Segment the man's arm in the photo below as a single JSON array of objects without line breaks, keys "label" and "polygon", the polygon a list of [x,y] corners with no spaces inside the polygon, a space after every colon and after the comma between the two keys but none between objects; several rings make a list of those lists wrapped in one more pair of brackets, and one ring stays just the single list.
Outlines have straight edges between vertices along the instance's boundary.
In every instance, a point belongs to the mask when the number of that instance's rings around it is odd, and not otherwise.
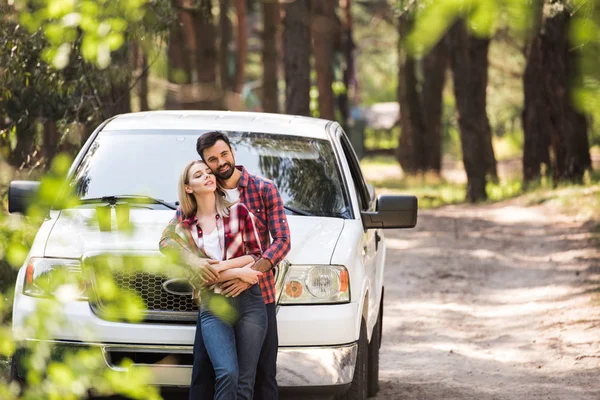
[{"label": "man's arm", "polygon": [[269,247],[263,251],[262,258],[257,261],[253,268],[259,271],[264,272],[270,269],[284,259],[290,250],[291,246],[291,237],[287,220],[284,210],[284,203],[278,190],[274,184],[270,182],[264,186],[262,196],[266,208],[267,216],[267,222],[269,231],[273,240]]}]

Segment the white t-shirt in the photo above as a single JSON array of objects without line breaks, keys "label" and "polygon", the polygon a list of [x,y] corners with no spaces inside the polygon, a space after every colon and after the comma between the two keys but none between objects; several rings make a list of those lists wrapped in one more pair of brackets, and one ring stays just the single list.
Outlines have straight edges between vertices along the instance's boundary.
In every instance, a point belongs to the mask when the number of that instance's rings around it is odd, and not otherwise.
[{"label": "white t-shirt", "polygon": [[222,260],[223,253],[223,249],[219,240],[219,234],[218,229],[215,228],[210,234],[203,234],[204,250],[207,255],[211,258],[220,261]]},{"label": "white t-shirt", "polygon": [[237,188],[231,189],[223,189],[225,193],[226,197],[226,198],[229,202],[234,203],[238,202],[240,198],[240,193],[239,188],[235,187]]},{"label": "white t-shirt", "polygon": [[[203,234],[203,249],[207,256],[211,258],[219,261],[223,261],[223,249],[219,240],[219,233],[217,227],[209,234]],[[192,232],[192,236],[195,241],[197,246],[200,247],[197,226],[193,224],[191,228]]]}]

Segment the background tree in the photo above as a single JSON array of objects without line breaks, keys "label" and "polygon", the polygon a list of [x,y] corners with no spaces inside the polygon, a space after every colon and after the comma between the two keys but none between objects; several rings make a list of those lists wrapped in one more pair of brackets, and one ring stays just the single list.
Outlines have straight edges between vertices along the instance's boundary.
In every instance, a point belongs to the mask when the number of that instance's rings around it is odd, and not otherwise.
[{"label": "background tree", "polygon": [[333,88],[332,87],[334,79],[333,70],[333,63],[334,51],[339,33],[335,11],[337,0],[312,1],[311,28],[313,43],[314,64],[315,66],[318,94],[319,93],[318,101],[320,118],[335,120],[335,108]]},{"label": "background tree", "polygon": [[309,0],[295,0],[297,1],[283,3],[283,13],[284,11],[283,26],[284,67],[286,88],[285,105],[285,112],[289,114],[299,115],[310,116],[310,89],[311,85],[310,78],[310,45],[311,41],[310,30],[310,15]]},{"label": "background tree", "polygon": [[459,122],[464,166],[468,178],[467,191],[467,198],[471,201],[478,201],[487,199],[486,189],[487,175],[497,179],[496,164],[491,141],[491,131],[486,109],[486,100],[489,38],[478,38],[468,33],[464,21],[458,20],[448,33],[451,64],[453,75],[454,90],[459,118]]},{"label": "background tree", "polygon": [[577,77],[577,60],[582,54],[569,43],[569,32],[573,14],[566,1],[552,3],[552,7],[542,7],[542,3],[538,2],[536,33],[529,45],[526,72],[524,76],[525,104],[523,115],[524,143],[523,163],[524,179],[526,183],[541,177],[541,165],[545,165],[547,172],[552,174],[556,181],[564,180],[581,181],[585,171],[591,167],[591,162],[587,132],[588,128],[586,117],[577,110],[572,103],[573,90]]},{"label": "background tree", "polygon": [[447,42],[444,36],[420,59],[416,59],[414,54],[407,51],[405,41],[412,24],[415,9],[408,7],[399,12],[397,25],[399,39],[398,50],[398,100],[400,107],[400,120],[401,134],[396,152],[396,156],[404,171],[408,173],[425,172],[429,171],[439,174],[441,170],[442,148],[442,97],[448,60]]},{"label": "background tree", "polygon": [[262,0],[263,30],[262,34],[263,44],[263,111],[277,113],[279,109],[278,102],[278,54],[277,50],[278,28],[280,20],[279,0]]}]

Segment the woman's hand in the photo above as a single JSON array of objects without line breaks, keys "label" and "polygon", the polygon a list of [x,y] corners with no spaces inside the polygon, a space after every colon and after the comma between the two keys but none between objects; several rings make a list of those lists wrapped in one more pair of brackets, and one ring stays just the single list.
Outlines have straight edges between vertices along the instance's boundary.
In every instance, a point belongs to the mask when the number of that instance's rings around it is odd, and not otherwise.
[{"label": "woman's hand", "polygon": [[251,266],[255,263],[251,263],[236,270],[239,279],[251,285],[255,285],[258,281],[258,277],[262,275],[262,272],[254,270]]},{"label": "woman's hand", "polygon": [[218,279],[220,271],[214,266],[219,263],[219,261],[210,259],[206,259],[198,258],[197,262],[191,266],[194,273],[205,283],[214,281]]}]

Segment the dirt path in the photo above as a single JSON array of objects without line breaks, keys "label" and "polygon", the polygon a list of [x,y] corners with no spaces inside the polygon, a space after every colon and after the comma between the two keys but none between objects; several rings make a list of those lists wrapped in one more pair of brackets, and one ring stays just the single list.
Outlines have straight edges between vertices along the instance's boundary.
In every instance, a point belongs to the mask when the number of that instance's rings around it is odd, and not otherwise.
[{"label": "dirt path", "polygon": [[478,399],[562,399],[600,399],[600,254],[584,224],[554,213],[544,206],[524,207],[513,201],[489,206],[460,206],[420,212],[418,227],[412,231],[394,231],[387,234],[388,253],[383,342],[381,350],[380,380],[381,390],[376,399]]}]

